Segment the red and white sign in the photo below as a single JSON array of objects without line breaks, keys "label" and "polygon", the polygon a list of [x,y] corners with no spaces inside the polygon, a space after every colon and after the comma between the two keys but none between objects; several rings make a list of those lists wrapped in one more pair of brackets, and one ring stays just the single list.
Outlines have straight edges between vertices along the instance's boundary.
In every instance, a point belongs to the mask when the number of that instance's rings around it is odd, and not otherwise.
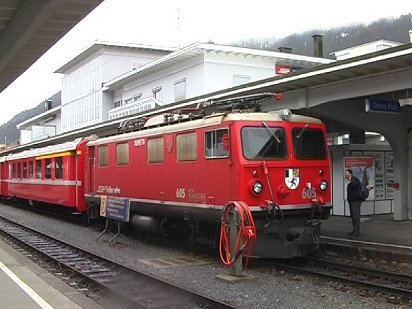
[{"label": "red and white sign", "polygon": [[275,67],[275,71],[277,75],[281,75],[289,73],[293,71],[292,67],[287,65],[276,65]]}]

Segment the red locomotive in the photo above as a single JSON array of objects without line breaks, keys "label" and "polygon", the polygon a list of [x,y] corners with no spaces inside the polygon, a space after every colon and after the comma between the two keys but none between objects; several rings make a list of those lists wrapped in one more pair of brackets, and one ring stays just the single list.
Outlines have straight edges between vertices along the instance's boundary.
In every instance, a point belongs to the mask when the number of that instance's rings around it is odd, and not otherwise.
[{"label": "red locomotive", "polygon": [[[102,200],[108,197],[129,202],[131,223],[138,229],[165,234],[172,230],[184,231],[193,238],[203,236],[213,242],[213,231],[218,232],[224,206],[232,203],[244,205],[250,212],[257,230],[257,236],[252,255],[262,257],[290,257],[306,255],[316,249],[320,230],[320,218],[327,218],[331,208],[330,162],[325,141],[325,127],[319,120],[309,117],[293,115],[287,110],[276,112],[224,112],[197,115],[191,114],[171,114],[154,116],[148,120],[141,118],[134,122],[137,130],[104,138],[86,139],[12,154],[0,159],[2,184],[0,193],[6,197],[14,197],[26,199],[31,203],[43,202],[65,206],[77,213],[98,214]],[[245,101],[236,99],[237,105],[233,105],[234,100],[225,102],[225,106],[236,107],[245,105]],[[129,121],[124,127],[132,127]]]}]

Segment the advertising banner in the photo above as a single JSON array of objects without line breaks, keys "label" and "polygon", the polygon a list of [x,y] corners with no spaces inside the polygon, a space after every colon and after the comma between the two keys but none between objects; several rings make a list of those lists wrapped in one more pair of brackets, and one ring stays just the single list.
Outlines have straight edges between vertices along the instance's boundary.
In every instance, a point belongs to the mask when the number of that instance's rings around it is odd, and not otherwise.
[{"label": "advertising banner", "polygon": [[[375,200],[375,166],[374,157],[344,157],[344,170],[348,169],[352,169],[353,176],[357,177],[369,190],[369,196],[366,200]],[[347,195],[346,189],[347,189],[348,182],[345,178],[344,186],[344,190],[345,194],[344,197],[346,201]]]}]

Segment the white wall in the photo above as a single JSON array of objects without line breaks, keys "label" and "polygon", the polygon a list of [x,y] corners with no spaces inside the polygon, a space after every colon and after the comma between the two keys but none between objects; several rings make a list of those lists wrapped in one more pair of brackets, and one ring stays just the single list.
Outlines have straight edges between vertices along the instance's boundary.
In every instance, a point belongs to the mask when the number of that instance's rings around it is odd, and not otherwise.
[{"label": "white wall", "polygon": [[152,90],[160,86],[162,89],[162,94],[161,101],[166,104],[175,102],[174,97],[174,83],[182,79],[186,79],[186,97],[187,99],[215,91],[233,87],[233,75],[243,75],[250,76],[250,82],[266,78],[276,76],[275,71],[276,59],[259,59],[240,56],[208,54],[201,55],[183,62],[172,65],[165,69],[159,72],[148,75],[126,84],[120,89],[114,91],[113,107],[115,101],[131,99],[135,94],[142,93],[141,98],[145,98],[153,96]]},{"label": "white wall", "polygon": [[154,60],[165,54],[164,52],[148,51],[143,50],[139,51],[125,48],[121,49],[103,48],[69,70],[63,79],[62,95],[61,126],[61,131],[64,132],[101,122],[107,120],[108,116],[108,110],[113,108],[113,99],[112,95],[105,95],[103,98],[102,89],[102,83],[110,80],[135,68],[145,64]]},{"label": "white wall", "polygon": [[122,99],[123,101],[134,96],[135,94],[142,93],[141,98],[153,97],[153,89],[160,87],[162,88],[162,95],[161,100],[164,104],[173,103],[174,101],[174,83],[182,79],[186,79],[186,96],[187,98],[199,95],[204,93],[204,82],[203,57],[200,56],[177,65],[171,66],[159,72],[153,73],[146,76],[142,79],[135,80],[126,84],[120,89],[116,90],[114,93],[114,101],[112,102]]}]

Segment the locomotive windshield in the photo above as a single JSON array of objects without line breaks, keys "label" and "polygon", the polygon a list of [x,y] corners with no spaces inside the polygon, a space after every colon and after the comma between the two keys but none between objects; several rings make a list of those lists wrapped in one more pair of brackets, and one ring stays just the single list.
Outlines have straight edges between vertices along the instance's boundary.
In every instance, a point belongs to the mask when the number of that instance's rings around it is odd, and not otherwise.
[{"label": "locomotive windshield", "polygon": [[326,159],[326,149],[325,145],[324,136],[322,130],[313,128],[308,128],[308,124],[304,125],[306,126],[293,128],[292,131],[293,140],[295,157],[302,160]]},{"label": "locomotive windshield", "polygon": [[269,127],[264,123],[262,127],[244,127],[242,130],[242,143],[243,153],[246,159],[253,160],[274,160],[287,158],[287,146],[285,129],[280,127]]}]

